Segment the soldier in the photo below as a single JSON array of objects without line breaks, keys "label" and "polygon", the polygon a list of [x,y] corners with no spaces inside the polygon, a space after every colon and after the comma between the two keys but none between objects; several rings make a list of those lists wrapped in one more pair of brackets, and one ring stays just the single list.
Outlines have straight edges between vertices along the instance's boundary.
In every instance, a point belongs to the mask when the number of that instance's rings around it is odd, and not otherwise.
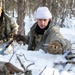
[{"label": "soldier", "polygon": [[[71,50],[71,44],[68,40],[64,38],[62,34],[60,32],[60,28],[58,26],[54,25],[51,23],[52,15],[47,7],[39,7],[36,12],[35,17],[37,22],[31,27],[29,34],[24,36],[25,37],[18,35],[17,38],[18,38],[17,41],[18,41],[22,40],[24,44],[28,44],[28,50],[33,50],[31,51],[42,49],[47,53],[48,51],[48,53],[57,54],[61,54],[65,52],[65,50]],[[22,38],[19,38],[20,37]]]},{"label": "soldier", "polygon": [[[17,34],[18,30],[18,26],[19,27],[15,21],[7,14],[3,11],[2,7],[0,7],[0,50],[6,45],[9,40],[12,40],[14,35]],[[13,73],[9,73],[12,72],[16,73],[16,71],[14,71],[14,68],[13,70],[11,66],[10,68],[11,64],[9,63],[1,62],[0,60],[0,75],[11,75],[12,74],[13,75]],[[6,49],[10,51],[10,48]],[[9,70],[12,69],[11,71]],[[12,49],[12,46],[11,47]]]},{"label": "soldier", "polygon": [[[0,7],[0,48],[4,47],[6,42],[14,38],[13,37],[16,33],[17,35],[18,30],[18,26],[19,27],[15,21],[14,21],[12,17],[11,17],[3,11],[2,7]],[[4,43],[4,44],[3,45],[3,43]],[[10,51],[10,50],[9,49],[9,51]]]}]

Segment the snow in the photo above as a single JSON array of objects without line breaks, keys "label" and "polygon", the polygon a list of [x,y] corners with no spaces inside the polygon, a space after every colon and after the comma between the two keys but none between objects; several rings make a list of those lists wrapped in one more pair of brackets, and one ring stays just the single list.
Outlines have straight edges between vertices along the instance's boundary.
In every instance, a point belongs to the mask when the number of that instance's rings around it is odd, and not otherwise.
[{"label": "snow", "polygon": [[[12,52],[10,55],[10,53],[6,55],[2,56],[4,55],[0,55],[0,61],[10,62],[17,67],[23,70],[23,68],[22,68],[20,63],[17,58],[17,56],[18,56],[25,67],[26,67],[30,64],[33,64],[27,68],[30,70],[32,70],[32,75],[75,75],[75,65],[73,64],[68,64],[63,68],[63,66],[61,65],[55,66],[53,69],[54,63],[54,62],[58,62],[62,61],[64,62],[68,61],[63,57],[65,56],[60,54],[55,55],[47,53],[46,53],[42,50],[41,49],[38,51],[27,51],[27,49],[28,45],[24,45],[26,46],[22,45],[18,44],[19,43],[14,42],[14,55]],[[73,47],[75,50],[75,43],[74,45],[75,41],[75,29],[73,25],[75,25],[75,19],[72,19],[71,26],[71,28],[66,28],[68,27],[64,28],[60,28],[60,31],[64,37],[70,41],[71,41],[72,45],[72,49]],[[25,18],[26,25],[25,29],[26,27],[26,35],[30,29],[30,28],[34,22],[34,20],[29,20],[28,16],[26,20]],[[67,23],[69,19],[68,18],[67,22],[64,23],[67,24],[69,23]],[[62,68],[64,69],[60,72],[58,72],[62,69]],[[73,71],[68,71],[68,69],[70,69]]]}]

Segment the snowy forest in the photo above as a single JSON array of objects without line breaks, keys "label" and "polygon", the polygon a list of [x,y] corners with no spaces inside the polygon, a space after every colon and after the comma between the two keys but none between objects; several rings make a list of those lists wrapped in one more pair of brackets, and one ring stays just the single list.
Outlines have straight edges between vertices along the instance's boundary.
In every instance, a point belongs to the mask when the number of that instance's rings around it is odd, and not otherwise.
[{"label": "snowy forest", "polygon": [[[47,6],[51,12],[53,17],[52,22],[53,20],[53,24],[58,25],[61,27],[62,27],[66,26],[62,23],[64,22],[66,17],[72,18],[73,15],[75,18],[75,0],[39,0],[41,1],[37,0],[9,0],[11,1],[7,0],[0,0],[0,6],[2,6],[6,13],[7,11],[8,14],[12,14],[13,18],[15,15],[14,15],[16,11],[17,15],[16,17],[17,19],[17,23],[21,26],[19,30],[23,29],[25,25],[24,20],[27,15],[28,15],[30,18],[32,13],[33,15],[35,11],[39,6]],[[24,29],[21,33],[21,34],[25,34],[25,33]]]},{"label": "snowy forest", "polygon": [[[52,20],[51,20],[53,25],[58,25],[60,27],[60,31],[61,33],[64,37],[65,38],[71,42],[72,48],[73,56],[71,60],[66,59],[65,56],[66,55],[61,54],[57,54],[55,55],[47,53],[46,53],[41,49],[40,49],[37,51],[28,51],[27,48],[28,50],[28,45],[26,44],[27,45],[20,44],[15,41],[13,43],[13,53],[8,52],[8,54],[4,55],[0,54],[0,61],[5,62],[6,62],[6,65],[11,65],[9,69],[13,71],[10,72],[14,72],[10,74],[15,75],[75,75],[75,0],[0,0],[0,6],[2,6],[3,10],[8,14],[13,17],[13,18],[19,26],[19,30],[18,33],[22,35],[26,35],[35,21],[35,15],[34,15],[36,11],[37,8],[41,6],[47,6],[52,14]],[[8,50],[8,48],[10,48],[11,50],[10,44],[9,46],[7,49]],[[5,45],[4,47],[6,47]],[[1,70],[0,72],[1,74]]]}]

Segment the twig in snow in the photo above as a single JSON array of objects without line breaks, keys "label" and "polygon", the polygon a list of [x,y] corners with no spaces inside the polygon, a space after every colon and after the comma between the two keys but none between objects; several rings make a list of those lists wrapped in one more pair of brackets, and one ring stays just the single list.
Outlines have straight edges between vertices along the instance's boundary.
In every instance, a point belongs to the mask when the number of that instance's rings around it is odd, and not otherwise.
[{"label": "twig in snow", "polygon": [[32,62],[34,61],[27,60],[25,56],[25,54],[23,54],[25,60],[28,61]]},{"label": "twig in snow", "polygon": [[30,60],[27,60],[24,54],[23,53],[23,55],[25,60],[28,61]]},{"label": "twig in snow", "polygon": [[55,70],[53,70],[53,74],[51,75],[54,75]]},{"label": "twig in snow", "polygon": [[69,67],[68,71],[71,71],[72,66],[73,68],[73,63],[70,68]]},{"label": "twig in snow", "polygon": [[24,70],[25,71],[26,70],[19,57],[16,55],[17,58],[21,65],[21,66]]},{"label": "twig in snow", "polygon": [[48,66],[46,65],[42,71],[41,71],[39,75],[41,75],[46,68]]},{"label": "twig in snow", "polygon": [[29,68],[28,67],[32,65],[33,65],[33,63],[29,65],[25,68],[20,59],[16,54],[18,61],[19,59],[19,61],[21,65],[21,66],[24,70],[25,75],[32,75],[32,71],[27,69]]},{"label": "twig in snow", "polygon": [[17,51],[13,52],[12,56],[10,57],[9,62],[10,62],[12,58],[16,52]]},{"label": "twig in snow", "polygon": [[30,64],[25,68],[28,69],[28,67],[35,64],[36,63],[32,63]]},{"label": "twig in snow", "polygon": [[9,63],[14,55],[18,50],[14,51],[14,46],[13,48],[13,53],[9,60]]}]

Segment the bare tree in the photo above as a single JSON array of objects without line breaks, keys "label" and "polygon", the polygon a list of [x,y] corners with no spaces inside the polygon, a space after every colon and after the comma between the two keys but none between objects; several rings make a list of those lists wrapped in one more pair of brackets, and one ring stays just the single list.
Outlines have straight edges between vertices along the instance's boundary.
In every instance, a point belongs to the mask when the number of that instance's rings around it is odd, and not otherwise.
[{"label": "bare tree", "polygon": [[19,27],[19,32],[17,33],[24,35],[25,35],[25,31],[24,26],[25,25],[24,21],[25,15],[25,0],[17,0],[18,8],[18,16],[17,20]]},{"label": "bare tree", "polygon": [[[63,21],[64,23],[66,16],[67,18],[69,14],[71,19],[72,14],[74,17],[75,15],[75,0],[9,0],[11,1],[7,0],[0,0],[0,4],[6,12],[11,11],[13,12],[11,12],[13,15],[14,18],[14,9],[17,9],[18,7],[18,10],[15,10],[18,12],[18,16],[17,21],[20,27],[19,29],[19,33],[23,35],[25,34],[25,29],[24,31],[25,26],[24,28],[25,23],[24,25],[24,19],[26,14],[30,16],[32,14],[33,14],[36,9],[40,6],[47,6],[50,10],[52,14],[53,19],[51,20],[53,20],[53,24],[58,25],[62,27],[63,27]],[[58,21],[58,17],[61,21],[60,25],[58,22]]]}]

